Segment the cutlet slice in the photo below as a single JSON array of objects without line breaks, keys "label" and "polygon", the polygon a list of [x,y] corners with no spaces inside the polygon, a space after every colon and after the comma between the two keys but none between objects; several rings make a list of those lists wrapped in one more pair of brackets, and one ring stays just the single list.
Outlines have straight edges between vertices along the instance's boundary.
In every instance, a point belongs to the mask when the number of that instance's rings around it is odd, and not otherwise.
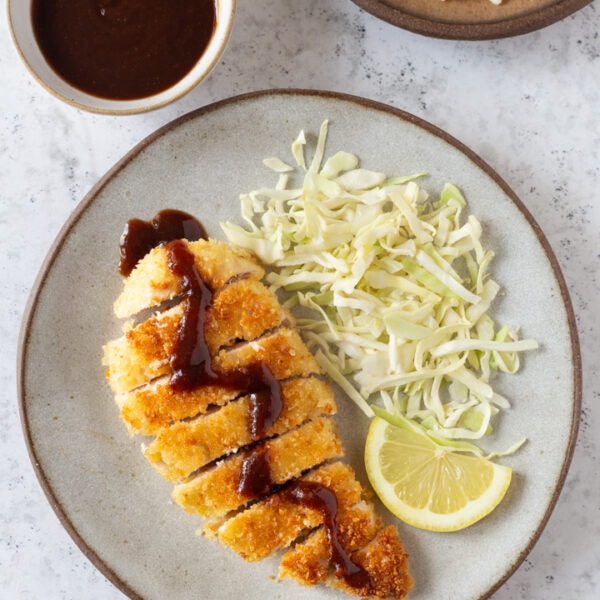
[{"label": "cutlet slice", "polygon": [[[326,461],[341,457],[343,451],[335,423],[331,418],[321,417],[247,451],[241,452],[219,462],[209,469],[200,473],[192,479],[175,487],[172,495],[173,499],[189,513],[212,519],[220,518],[267,493],[272,486],[277,486],[298,477],[305,471]],[[259,477],[259,486],[253,490],[251,486],[245,485],[245,481],[253,469],[258,470],[257,464],[267,468],[268,472],[266,481]]]},{"label": "cutlet slice", "polygon": [[[326,527],[322,526],[310,534],[307,539],[297,543],[284,554],[280,563],[279,578],[289,577],[304,585],[315,585],[321,583],[327,583],[330,577],[335,578],[335,571],[330,563],[331,551],[330,534]],[[338,540],[347,553],[351,553],[364,547],[372,541],[382,526],[382,522],[380,518],[375,512],[371,503],[363,500],[349,508],[339,510],[336,519]]]},{"label": "cutlet slice", "polygon": [[[176,350],[180,335],[180,327],[185,314],[185,300],[179,304],[155,315],[125,332],[123,336],[106,344],[104,350],[104,362],[109,367],[108,376],[115,393],[124,393],[155,378],[170,372],[169,359]],[[252,279],[239,279],[222,288],[214,296],[206,312],[204,335],[208,351],[212,357],[219,349],[241,342],[253,340],[285,323],[292,323],[292,317],[282,307],[274,294],[259,281]]]},{"label": "cutlet slice", "polygon": [[177,312],[181,313],[181,307],[175,307],[167,311],[163,312],[133,328],[127,330],[122,337],[107,342],[103,348],[103,364],[107,367],[106,376],[112,389],[115,394],[122,394],[170,372],[168,349],[164,348],[163,338],[175,336],[176,330],[175,320],[172,315]]},{"label": "cutlet slice", "polygon": [[224,347],[229,347],[239,342],[252,340],[277,327],[284,323],[293,324],[292,315],[282,307],[274,293],[261,282],[252,278],[236,279],[216,292],[208,309],[204,326],[204,332],[207,345],[211,354]]},{"label": "cutlet slice", "polygon": [[282,380],[297,376],[307,376],[321,373],[321,369],[313,356],[305,345],[297,331],[286,327],[282,327],[271,334],[245,344],[240,345],[230,350],[222,350],[214,357],[212,366],[219,373],[230,373],[257,363],[266,364],[275,379]]},{"label": "cutlet slice", "polygon": [[336,410],[333,392],[327,384],[315,377],[294,379],[280,382],[280,412],[267,429],[258,434],[253,424],[253,418],[256,411],[261,411],[260,402],[269,411],[271,401],[269,391],[263,391],[243,396],[219,409],[191,420],[181,421],[159,431],[158,435],[144,451],[145,456],[166,479],[173,481],[181,480],[208,463],[262,438],[281,434],[321,414],[333,414]]},{"label": "cutlet slice", "polygon": [[[124,281],[124,288],[113,306],[117,318],[127,318],[143,310],[160,304],[177,296],[183,292],[183,286],[181,278],[173,273],[169,267],[169,258],[166,246],[162,245],[153,249],[140,261],[132,272]],[[247,276],[260,280],[264,275],[264,269],[258,264],[254,255],[244,249],[214,240],[199,240],[192,242],[185,242],[187,249],[194,257],[195,265],[201,278],[210,289],[217,290],[234,277]]]},{"label": "cutlet slice", "polygon": [[218,384],[212,385],[208,384],[194,389],[177,391],[170,384],[170,380],[167,375],[142,387],[123,394],[116,394],[115,400],[120,409],[120,415],[131,436],[137,434],[147,436],[155,435],[162,429],[178,421],[195,417],[206,412],[209,408],[222,406],[243,394],[245,390]]},{"label": "cutlet slice", "polygon": [[[413,585],[412,579],[408,573],[408,558],[399,539],[396,528],[390,526],[384,527],[371,502],[362,501],[347,509],[339,510],[336,516],[336,523],[338,539],[351,562],[350,570],[332,566],[330,533],[326,527],[321,527],[310,534],[307,539],[298,543],[284,554],[280,563],[279,578],[288,577],[303,585],[324,584],[364,598],[404,598]],[[357,578],[353,573],[360,574]]]},{"label": "cutlet slice", "polygon": [[344,591],[349,594],[363,598],[384,599],[390,598],[397,599],[405,598],[414,585],[408,569],[408,556],[404,550],[396,528],[390,525],[381,529],[369,544],[351,555],[352,561],[363,569],[368,576],[362,585],[352,584],[343,578],[337,577],[330,577],[326,584]]},{"label": "cutlet slice", "polygon": [[[359,482],[355,479],[354,472],[350,466],[340,462],[329,465],[322,466],[299,479],[290,488],[286,488],[253,505],[228,520],[217,529],[216,534],[220,542],[236,552],[248,561],[257,561],[263,559],[275,551],[286,548],[300,536],[324,524],[324,514],[306,503],[296,501],[291,492],[295,486],[312,483],[321,486],[334,494],[340,509],[348,508],[361,501],[363,490]],[[210,527],[207,533],[211,534]]]},{"label": "cutlet slice", "polygon": [[[323,527],[310,535],[308,542],[297,545],[285,554],[280,564],[279,578],[288,577],[303,585],[309,586],[324,584],[364,599],[404,599],[413,586],[413,582],[408,570],[408,556],[405,552],[395,527],[388,526],[374,531],[371,538],[358,543],[358,547],[354,547],[352,540],[345,540],[346,549],[350,551],[350,560],[361,569],[366,576],[359,582],[350,580],[341,572],[332,569],[329,562],[327,532]],[[358,521],[351,528],[355,527],[367,534],[374,529],[368,522],[368,515],[360,515],[360,509],[353,508],[340,518],[342,522],[348,518],[351,512]]]}]

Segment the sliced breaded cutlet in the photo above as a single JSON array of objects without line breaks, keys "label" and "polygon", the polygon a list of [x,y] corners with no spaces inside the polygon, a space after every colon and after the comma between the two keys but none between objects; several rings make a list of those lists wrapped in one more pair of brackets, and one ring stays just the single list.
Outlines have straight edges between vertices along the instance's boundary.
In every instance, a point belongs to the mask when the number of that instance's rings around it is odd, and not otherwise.
[{"label": "sliced breaded cutlet", "polygon": [[[139,324],[129,325],[123,336],[104,345],[106,373],[122,418],[130,434],[148,436],[144,452],[150,463],[166,478],[176,482],[172,498],[188,512],[204,521],[198,532],[216,539],[249,561],[258,561],[277,551],[284,551],[278,574],[304,585],[326,584],[362,598],[403,600],[412,584],[405,553],[395,528],[384,527],[370,500],[371,492],[359,482],[351,466],[342,462],[343,449],[333,416],[337,409],[332,390],[296,329],[292,318],[261,280],[265,272],[250,253],[212,240],[191,243],[179,240],[151,251],[125,280],[124,289],[114,308],[119,317],[138,315]],[[144,321],[141,312],[151,306],[158,310]]]},{"label": "sliced breaded cutlet", "polygon": [[[378,531],[376,536],[363,548],[351,554],[351,558],[354,563],[363,569],[368,576],[360,586],[353,582],[348,582],[345,578],[337,576],[330,576],[326,583],[331,586],[353,595],[357,595],[363,598],[404,598],[412,588],[414,583],[408,569],[408,556],[404,549],[396,528],[390,525]],[[297,578],[300,583],[308,583]]]},{"label": "sliced breaded cutlet", "polygon": [[[171,374],[170,355],[164,350],[159,327],[146,321],[128,332],[122,337],[107,343],[104,347],[103,364],[107,367],[106,375],[115,394],[120,395],[142,386],[160,377]],[[222,349],[212,360],[212,369],[223,376],[262,363],[268,367],[276,379],[284,379],[321,373],[320,367],[295,330],[284,327],[251,342],[237,346],[231,349]]]},{"label": "sliced breaded cutlet", "polygon": [[139,434],[145,436],[157,435],[162,429],[180,421],[193,418],[205,413],[213,407],[222,406],[244,394],[245,390],[241,387],[227,386],[215,383],[188,390],[175,390],[170,384],[170,376],[164,376],[144,386],[125,393],[116,395],[115,400],[120,410],[120,415],[128,430],[131,435]]},{"label": "sliced breaded cutlet", "polygon": [[227,373],[244,368],[252,364],[262,363],[267,365],[273,376],[279,380],[300,376],[306,377],[310,375],[321,373],[321,369],[314,357],[307,348],[297,331],[286,327],[282,327],[273,333],[229,350],[222,350],[213,358],[213,368],[220,373]]},{"label": "sliced breaded cutlet", "polygon": [[272,424],[257,439],[257,432],[253,430],[253,410],[260,410],[256,403],[261,402],[270,402],[269,392],[259,392],[244,396],[227,404],[221,408],[191,420],[181,421],[161,430],[144,452],[145,456],[166,479],[173,481],[181,480],[208,463],[262,438],[281,434],[323,414],[332,414],[337,410],[331,388],[324,382],[315,377],[293,379],[281,382],[281,410]]},{"label": "sliced breaded cutlet", "polygon": [[[117,318],[127,318],[151,307],[156,306],[181,294],[183,290],[181,278],[174,274],[169,267],[169,257],[166,245],[161,245],[151,250],[136,266],[129,276],[125,279],[123,291],[115,302],[113,307]],[[258,264],[254,255],[244,249],[214,240],[199,240],[191,242],[184,241],[188,250],[194,257],[197,270],[204,282],[213,290],[217,290],[234,278],[243,276],[261,279],[264,275],[264,268]]]},{"label": "sliced breaded cutlet", "polygon": [[[184,317],[187,300],[183,300],[180,304],[158,313],[125,332],[123,336],[106,344],[104,351],[104,363],[109,369],[108,376],[115,393],[124,393],[170,372],[169,361],[178,343],[181,323]],[[211,355],[222,349],[241,342],[253,340],[285,323],[292,323],[291,316],[280,305],[275,295],[260,282],[252,278],[236,279],[215,293],[206,312],[204,330],[206,344]]]},{"label": "sliced breaded cutlet", "polygon": [[[176,485],[172,495],[174,500],[188,512],[205,518],[218,519],[269,492],[273,486],[279,486],[302,475],[305,471],[324,462],[341,457],[343,452],[340,438],[337,434],[335,422],[331,418],[320,417],[282,435],[266,441],[257,446],[230,456],[186,482]],[[269,480],[263,488],[261,482],[254,491],[244,486],[244,479],[257,461],[266,461],[269,469]]]},{"label": "sliced breaded cutlet", "polygon": [[324,584],[364,598],[404,598],[413,586],[413,581],[408,570],[408,556],[405,552],[395,527],[388,526],[377,529],[369,524],[368,510],[361,515],[359,509],[355,507],[340,516],[340,521],[348,524],[347,530],[364,532],[357,544],[347,540],[343,541],[351,550],[350,559],[368,575],[362,582],[349,582],[331,566],[329,558],[329,545],[326,528],[320,528],[310,536],[308,541],[297,545],[285,553],[280,563],[279,578],[290,578],[302,585],[310,586]]},{"label": "sliced breaded cutlet", "polygon": [[[323,524],[324,517],[321,511],[295,499],[288,487],[268,497],[229,519],[217,529],[216,534],[220,542],[233,550],[249,561],[262,560],[276,550],[285,549],[300,536]],[[363,498],[363,488],[354,476],[354,472],[350,466],[340,462],[320,467],[299,479],[299,483],[317,484],[330,491],[335,495],[339,509],[348,508],[360,502]]]},{"label": "sliced breaded cutlet", "polygon": [[291,578],[303,585],[315,585],[321,583],[366,597],[394,598],[403,592],[407,593],[412,586],[412,580],[408,574],[408,557],[404,551],[396,529],[390,526],[384,527],[379,516],[375,512],[370,502],[362,502],[347,509],[340,510],[337,516],[337,523],[339,540],[353,562],[369,574],[363,583],[350,585],[336,570],[330,561],[330,543],[328,537],[329,533],[325,527],[319,528],[284,554],[280,563],[279,578]]},{"label": "sliced breaded cutlet", "polygon": [[214,294],[207,312],[204,330],[207,345],[212,355],[220,349],[230,347],[239,342],[250,341],[262,336],[265,332],[276,328],[283,324],[292,325],[293,321],[291,314],[282,307],[277,298],[262,282],[252,278],[244,278],[235,280],[221,288]]},{"label": "sliced breaded cutlet", "polygon": [[[376,514],[361,485],[355,478],[353,470],[347,465],[338,462],[318,468],[284,489],[229,519],[214,532],[209,524],[208,534],[217,536],[220,541],[250,561],[261,560],[276,550],[284,549],[297,542],[281,559],[279,577],[288,577],[304,585],[325,584],[364,598],[404,598],[414,583],[408,572],[408,557],[403,548],[396,529],[392,527],[383,527],[380,517]],[[298,490],[304,495],[303,485],[308,485],[308,497],[314,492],[318,499],[325,498],[325,504],[332,501],[322,492],[333,492],[335,507],[332,513],[322,510],[320,504],[297,502]]]},{"label": "sliced breaded cutlet", "polygon": [[[319,583],[326,583],[331,576],[334,568],[330,563],[330,555],[331,551],[329,537],[330,533],[325,526],[321,526],[308,535],[306,539],[298,542],[283,555],[280,565],[279,578],[288,577],[307,585],[315,585]],[[352,553],[364,547],[374,539],[382,525],[381,520],[374,510],[370,502],[364,500],[348,508],[340,509],[336,516],[336,524],[338,528],[338,538],[347,553]]]}]

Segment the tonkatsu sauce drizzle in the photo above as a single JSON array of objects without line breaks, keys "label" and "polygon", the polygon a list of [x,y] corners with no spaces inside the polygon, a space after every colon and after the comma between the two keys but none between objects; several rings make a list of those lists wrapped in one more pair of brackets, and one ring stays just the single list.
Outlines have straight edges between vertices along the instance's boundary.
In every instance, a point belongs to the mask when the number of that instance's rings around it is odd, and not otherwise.
[{"label": "tonkatsu sauce drizzle", "polygon": [[192,389],[209,382],[217,380],[217,375],[212,371],[211,359],[205,338],[204,329],[206,318],[206,311],[212,300],[212,292],[202,279],[195,264],[195,257],[187,248],[186,243],[182,240],[175,240],[167,243],[168,263],[170,271],[182,279],[182,287],[185,292],[184,311],[178,330],[178,338],[176,347],[170,358],[170,363],[174,372],[171,378],[171,386],[178,391]]},{"label": "tonkatsu sauce drizzle", "polygon": [[267,493],[273,484],[271,475],[270,460],[268,449],[263,445],[251,451],[245,458],[242,464],[241,474],[237,489],[240,496],[248,498],[256,498]]},{"label": "tonkatsu sauce drizzle", "polygon": [[254,366],[254,386],[262,387],[265,391],[257,391],[252,393],[250,397],[251,403],[250,428],[253,439],[259,439],[265,436],[274,424],[282,411],[283,403],[281,385],[266,364],[261,362]]},{"label": "tonkatsu sauce drizzle", "polygon": [[340,542],[340,530],[336,519],[338,510],[337,498],[334,492],[325,486],[314,482],[304,481],[295,481],[286,492],[289,498],[294,502],[318,511],[322,514],[327,533],[329,548],[329,562],[334,568],[338,577],[342,577],[351,587],[358,588],[368,587],[369,581],[369,575],[365,569],[353,561]]},{"label": "tonkatsu sauce drizzle", "polygon": [[128,276],[140,260],[153,248],[165,244],[169,270],[181,280],[184,308],[184,313],[180,323],[176,347],[169,361],[174,371],[171,384],[180,391],[210,383],[239,388],[251,393],[251,419],[250,428],[254,439],[261,438],[277,419],[282,409],[281,386],[266,364],[260,362],[235,372],[217,375],[212,369],[211,359],[204,332],[207,310],[212,301],[212,290],[206,285],[196,267],[194,255],[189,250],[184,240],[191,241],[208,238],[205,228],[195,217],[183,211],[172,209],[163,209],[150,220],[129,219],[119,241],[121,275]]},{"label": "tonkatsu sauce drizzle", "polygon": [[181,278],[181,286],[185,296],[184,303],[184,312],[179,325],[176,346],[170,358],[170,364],[174,372],[171,378],[171,386],[178,391],[193,389],[209,383],[243,389],[251,394],[250,429],[254,439],[261,438],[277,419],[282,409],[281,386],[266,364],[260,362],[232,372],[218,374],[213,371],[210,353],[205,336],[205,327],[207,311],[212,301],[213,292],[203,280],[195,264],[195,257],[188,249],[185,240],[172,240],[166,246],[169,270],[175,275]]},{"label": "tonkatsu sauce drizzle", "polygon": [[132,219],[128,221],[121,236],[119,245],[120,255],[120,273],[124,276],[128,276],[141,258],[145,256],[152,248],[171,241],[184,238],[191,242],[208,237],[204,227],[196,218],[185,212],[173,209],[166,209],[159,212],[150,220]]}]

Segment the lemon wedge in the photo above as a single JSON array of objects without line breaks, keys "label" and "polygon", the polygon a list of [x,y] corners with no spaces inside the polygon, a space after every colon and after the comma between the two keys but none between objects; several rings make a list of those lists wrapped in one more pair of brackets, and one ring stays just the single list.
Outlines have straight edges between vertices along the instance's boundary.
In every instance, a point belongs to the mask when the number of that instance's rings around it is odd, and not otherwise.
[{"label": "lemon wedge", "polygon": [[379,417],[375,417],[371,424],[365,445],[365,462],[367,474],[374,491],[389,510],[401,520],[415,527],[432,531],[455,531],[469,526],[486,516],[498,505],[505,495],[511,481],[512,469],[496,464],[485,458],[454,451],[451,447],[440,445],[425,434],[411,429],[396,426]]}]

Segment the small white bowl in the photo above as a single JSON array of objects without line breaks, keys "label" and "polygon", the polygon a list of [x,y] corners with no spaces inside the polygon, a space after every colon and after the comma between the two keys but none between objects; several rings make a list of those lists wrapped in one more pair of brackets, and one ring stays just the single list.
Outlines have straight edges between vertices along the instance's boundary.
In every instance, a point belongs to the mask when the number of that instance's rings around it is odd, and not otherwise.
[{"label": "small white bowl", "polygon": [[116,115],[140,113],[156,109],[176,100],[189,92],[208,76],[219,60],[227,44],[232,28],[236,4],[236,0],[215,0],[216,12],[216,23],[212,38],[207,48],[193,68],[179,81],[160,93],[137,99],[108,99],[89,94],[71,85],[60,77],[48,64],[37,43],[32,24],[31,11],[32,0],[8,0],[7,5],[9,26],[13,40],[22,60],[35,79],[48,91],[60,99],[75,107],[92,112]]}]

